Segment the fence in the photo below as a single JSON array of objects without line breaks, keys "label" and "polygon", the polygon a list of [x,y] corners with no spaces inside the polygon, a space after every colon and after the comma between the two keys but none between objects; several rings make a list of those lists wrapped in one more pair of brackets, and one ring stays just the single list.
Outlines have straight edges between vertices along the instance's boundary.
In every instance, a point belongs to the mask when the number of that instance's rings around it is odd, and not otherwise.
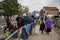
[{"label": "fence", "polygon": [[54,23],[56,27],[60,28],[60,18],[56,18],[55,20],[54,18]]}]

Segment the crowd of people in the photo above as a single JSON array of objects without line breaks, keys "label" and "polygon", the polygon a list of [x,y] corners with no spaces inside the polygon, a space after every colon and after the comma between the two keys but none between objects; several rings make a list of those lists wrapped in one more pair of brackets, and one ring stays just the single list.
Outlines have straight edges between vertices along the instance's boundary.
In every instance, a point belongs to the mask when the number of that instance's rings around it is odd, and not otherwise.
[{"label": "crowd of people", "polygon": [[[17,25],[20,25],[20,26],[18,26],[18,30],[19,30],[21,36],[22,35],[23,37],[22,38],[23,38],[23,40],[26,40],[28,37],[29,34],[31,35],[32,34],[32,30],[34,30],[35,29],[35,26],[37,22],[34,23],[30,26],[30,28],[29,27],[28,25],[36,20],[37,18],[36,18],[32,15],[31,17],[26,16],[22,17],[22,20],[21,23],[17,24]],[[40,31],[41,31],[41,33],[43,34],[43,31],[45,31],[49,35],[52,29],[52,24],[54,24],[52,23],[52,20],[50,16],[49,16],[44,20],[44,18],[38,19],[38,23],[40,24]],[[23,29],[23,30],[21,30],[21,27],[25,26]],[[30,32],[28,32],[26,30],[29,30],[30,29]],[[20,25],[21,24],[23,23],[23,25],[22,26]],[[20,30],[23,32],[21,33]],[[17,23],[18,23],[18,20],[17,20]],[[23,20],[24,22],[22,22]],[[18,17],[17,18],[18,18]],[[26,25],[26,26],[25,26]],[[23,34],[23,35],[22,34]]]},{"label": "crowd of people", "polygon": [[[19,15],[16,17],[16,21],[17,23],[16,24],[14,23],[13,25],[11,20],[10,21],[8,17],[6,18],[6,24],[8,25],[4,28],[4,31],[3,31],[6,37],[10,36],[14,31],[18,29],[18,32],[20,32],[20,37],[24,39],[24,38],[27,38],[29,32],[30,33],[30,35],[32,34],[32,27],[34,24],[30,25],[31,23],[34,22],[35,19],[34,15],[31,16],[22,16],[22,17]],[[28,29],[28,27],[29,25],[32,26]],[[29,31],[25,30],[28,29]],[[26,37],[23,36],[26,35]],[[26,24],[29,24],[29,25]],[[18,25],[16,26],[16,25]],[[27,26],[27,27],[26,27]],[[29,30],[30,29],[30,30]],[[24,33],[25,33],[25,34]]]},{"label": "crowd of people", "polygon": [[[26,40],[28,37],[29,34],[31,35],[32,34],[32,31],[34,27],[31,27],[34,26],[34,23],[33,23],[35,19],[34,15],[31,16],[23,16],[23,17],[20,17],[19,14],[18,17],[16,18],[16,21],[17,21],[18,30],[20,32],[20,37],[22,37],[23,40]],[[32,23],[32,24],[31,23]],[[31,25],[30,25],[31,24]],[[22,28],[23,27],[23,28]]]},{"label": "crowd of people", "polygon": [[5,27],[4,32],[6,36],[7,37],[16,30],[18,29],[19,34],[20,32],[20,37],[24,40],[28,39],[28,35],[31,35],[33,31],[31,31],[35,29],[36,22],[37,24],[36,20],[38,21],[38,23],[40,26],[39,30],[40,30],[43,35],[43,31],[45,31],[48,35],[51,31],[52,27],[52,22],[51,17],[48,16],[44,21],[44,18],[39,17],[38,20],[37,19],[38,18],[34,18],[36,17],[34,15],[28,16],[22,16],[22,18],[19,14],[16,19],[17,23],[17,27],[16,24],[12,24],[12,22],[10,20],[6,19],[7,27]]},{"label": "crowd of people", "polygon": [[3,34],[5,34],[6,37],[10,36],[13,32],[17,30],[17,27],[15,23],[13,25],[10,20],[9,22],[6,23],[8,23],[6,27],[4,27]]}]

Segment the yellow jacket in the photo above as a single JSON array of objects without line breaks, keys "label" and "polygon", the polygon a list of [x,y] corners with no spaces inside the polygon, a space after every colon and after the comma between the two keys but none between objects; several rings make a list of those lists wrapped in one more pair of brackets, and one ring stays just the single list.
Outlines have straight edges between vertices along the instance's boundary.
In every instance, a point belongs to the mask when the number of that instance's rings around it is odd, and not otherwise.
[{"label": "yellow jacket", "polygon": [[6,37],[8,37],[10,33],[10,32],[7,31],[5,34]]}]

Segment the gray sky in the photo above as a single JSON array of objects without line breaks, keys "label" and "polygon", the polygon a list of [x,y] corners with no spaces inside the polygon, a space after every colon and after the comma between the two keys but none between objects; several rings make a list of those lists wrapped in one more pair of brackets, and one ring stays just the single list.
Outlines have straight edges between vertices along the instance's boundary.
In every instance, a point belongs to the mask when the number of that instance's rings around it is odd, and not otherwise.
[{"label": "gray sky", "polygon": [[[18,0],[19,3],[23,6],[28,6],[28,7],[30,11],[30,12],[35,11],[33,10],[39,11],[45,6],[54,6],[58,8],[59,8],[60,11],[60,0]],[[0,1],[1,1],[2,0],[0,0]]]},{"label": "gray sky", "polygon": [[2,1],[4,0],[0,0],[0,2]]},{"label": "gray sky", "polygon": [[45,6],[54,6],[59,8],[60,10],[60,0],[18,0],[19,3],[23,6],[28,6],[28,7],[32,13],[33,9],[34,10],[38,11],[42,9],[44,5]]}]

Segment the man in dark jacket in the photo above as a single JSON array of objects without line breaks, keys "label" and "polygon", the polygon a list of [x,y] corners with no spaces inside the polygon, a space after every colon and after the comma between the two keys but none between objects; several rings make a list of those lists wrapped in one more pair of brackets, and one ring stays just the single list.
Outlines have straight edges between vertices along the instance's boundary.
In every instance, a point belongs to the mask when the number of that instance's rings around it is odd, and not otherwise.
[{"label": "man in dark jacket", "polygon": [[18,16],[16,19],[18,28],[21,28],[23,25],[23,21],[22,17]]}]

